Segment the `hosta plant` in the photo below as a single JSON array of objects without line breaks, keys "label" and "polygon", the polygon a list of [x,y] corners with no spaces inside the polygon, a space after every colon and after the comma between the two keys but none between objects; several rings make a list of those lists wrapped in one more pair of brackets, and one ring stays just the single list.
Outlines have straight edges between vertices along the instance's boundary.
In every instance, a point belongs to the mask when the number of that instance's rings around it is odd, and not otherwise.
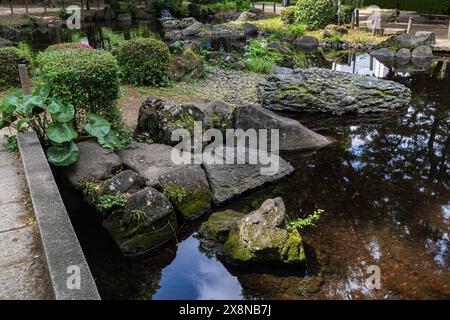
[{"label": "hosta plant", "polygon": [[75,108],[71,103],[64,103],[55,98],[51,97],[48,85],[38,88],[30,95],[25,95],[21,93],[17,93],[5,98],[0,107],[0,129],[7,127],[14,127],[19,133],[31,129],[35,131],[41,143],[46,150],[47,159],[52,164],[56,166],[68,166],[77,161],[79,152],[78,148],[75,142],[80,136],[84,135],[83,138],[91,136],[97,138],[97,140],[103,147],[113,149],[118,149],[122,147],[121,142],[111,128],[111,124],[102,117],[91,113],[86,113],[86,122],[78,132],[74,126]]}]

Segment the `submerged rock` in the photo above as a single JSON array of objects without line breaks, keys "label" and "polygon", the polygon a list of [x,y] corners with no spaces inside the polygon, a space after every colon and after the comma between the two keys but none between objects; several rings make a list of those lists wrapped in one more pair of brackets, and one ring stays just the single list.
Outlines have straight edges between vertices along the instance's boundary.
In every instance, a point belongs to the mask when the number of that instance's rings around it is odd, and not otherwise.
[{"label": "submerged rock", "polygon": [[225,210],[225,211],[213,213],[207,221],[203,222],[199,230],[200,235],[208,242],[213,242],[224,243],[227,241],[230,231],[239,220],[245,216],[245,213],[238,212],[233,210]]},{"label": "submerged rock", "polygon": [[95,141],[91,140],[77,143],[79,150],[79,156],[77,161],[71,166],[62,168],[62,173],[67,179],[70,185],[77,190],[81,190],[83,187],[85,182],[92,181],[100,181],[112,176],[115,173],[121,169],[122,165],[121,160],[113,150],[103,148]]},{"label": "submerged rock", "polygon": [[257,130],[262,129],[279,129],[279,142],[281,151],[303,150],[322,147],[331,143],[331,141],[325,137],[305,127],[295,120],[278,115],[269,110],[251,105],[248,105],[239,107],[234,110],[235,129],[242,129],[244,130],[253,129]]},{"label": "submerged rock", "polygon": [[[288,175],[295,170],[292,166],[279,156],[273,155],[271,159],[266,156],[261,157],[257,150],[239,147],[234,148],[228,147],[219,147],[211,157],[204,155],[204,166],[213,195],[213,202],[218,205],[239,195],[247,191],[278,180]],[[238,159],[249,159],[253,158],[258,160],[256,164],[249,164],[249,161],[243,164],[238,164]],[[234,156],[233,164],[227,164],[227,152],[232,160]],[[271,161],[272,169],[267,163]]]},{"label": "submerged rock", "polygon": [[131,195],[127,200],[126,208],[114,211],[103,223],[104,228],[109,232],[121,250],[127,254],[139,254],[155,248],[173,237],[177,228],[176,216],[172,206],[166,197],[155,189],[148,187]]},{"label": "submerged rock", "polygon": [[263,107],[274,110],[285,110],[314,113],[321,112],[334,114],[379,112],[393,110],[409,104],[411,97],[411,91],[403,85],[392,81],[365,76],[357,75],[320,68],[299,69],[291,75],[283,75],[279,74],[268,76],[265,81],[258,85],[258,95]]},{"label": "submerged rock", "polygon": [[224,245],[224,256],[236,262],[280,262],[290,264],[295,264],[304,263],[306,259],[302,239],[299,233],[296,229],[288,230],[286,226],[287,221],[286,210],[282,198],[266,199],[259,209],[252,212],[239,220],[233,227],[230,232],[227,240]]},{"label": "submerged rock", "polygon": [[159,184],[163,191],[163,192],[169,199],[173,205],[182,215],[187,220],[194,220],[206,212],[211,208],[211,191],[205,173],[200,166],[189,166],[191,167],[181,168],[164,174],[159,177]]},{"label": "submerged rock", "polygon": [[203,121],[203,113],[195,105],[186,105],[176,104],[153,97],[149,97],[142,105],[139,110],[138,124],[134,134],[147,133],[156,142],[171,145],[176,145],[179,141],[172,141],[171,139],[173,131],[177,129],[185,129],[192,133],[194,129],[194,123],[197,121]]}]

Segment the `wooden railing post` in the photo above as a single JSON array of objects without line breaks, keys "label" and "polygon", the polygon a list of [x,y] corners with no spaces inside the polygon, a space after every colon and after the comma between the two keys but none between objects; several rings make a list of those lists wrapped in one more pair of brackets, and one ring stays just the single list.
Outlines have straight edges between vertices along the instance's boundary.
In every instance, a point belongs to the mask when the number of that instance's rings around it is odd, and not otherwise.
[{"label": "wooden railing post", "polygon": [[22,90],[25,96],[26,95],[31,95],[31,89],[28,72],[27,66],[24,64],[19,64],[18,67]]}]

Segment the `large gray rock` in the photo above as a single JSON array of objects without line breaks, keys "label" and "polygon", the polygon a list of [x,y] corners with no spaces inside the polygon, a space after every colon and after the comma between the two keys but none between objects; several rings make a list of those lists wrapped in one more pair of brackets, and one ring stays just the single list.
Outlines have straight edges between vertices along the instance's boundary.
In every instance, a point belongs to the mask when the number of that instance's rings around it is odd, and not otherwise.
[{"label": "large gray rock", "polygon": [[176,165],[172,159],[172,152],[173,148],[171,146],[160,144],[155,144],[135,143],[126,147],[117,153],[123,163],[124,167],[131,169],[138,173],[145,178],[147,186],[159,186],[159,177],[165,174],[185,166],[183,165]]},{"label": "large gray rock", "polygon": [[[295,170],[292,166],[279,156],[273,155],[272,169],[269,169],[269,165],[262,163],[261,158],[259,159],[257,150],[239,147],[234,148],[228,147],[218,147],[212,155],[204,154],[203,163],[213,195],[213,201],[217,206],[228,200],[240,195],[246,191],[257,188],[264,185],[278,180],[288,175]],[[242,164],[238,164],[238,159],[251,159],[249,158],[257,159],[256,164],[252,164],[247,160]],[[229,159],[234,159],[231,164],[227,164],[227,151],[229,155]],[[266,157],[262,161],[269,161]]]},{"label": "large gray rock", "polygon": [[200,33],[201,29],[203,25],[203,24],[199,22],[195,22],[190,26],[182,30],[183,37],[184,36],[193,36],[199,33]]},{"label": "large gray rock", "polygon": [[161,22],[163,29],[168,30],[174,30],[179,28],[180,24],[180,20],[175,19],[173,20],[166,20]]},{"label": "large gray rock", "polygon": [[245,25],[243,26],[245,35],[247,35],[252,36],[257,34],[258,32],[258,28],[253,24],[247,22],[243,24]]},{"label": "large gray rock", "polygon": [[433,58],[433,53],[430,47],[429,46],[425,46],[421,45],[423,46],[418,46],[417,48],[413,50],[412,54],[412,58],[415,59],[429,59]]},{"label": "large gray rock", "polygon": [[123,14],[118,14],[116,18],[118,22],[128,22],[126,23],[132,22],[132,18],[130,14],[125,13]]},{"label": "large gray rock", "polygon": [[382,48],[371,51],[370,50],[370,55],[381,61],[390,60],[394,59],[395,55],[395,54],[391,49],[387,48]]},{"label": "large gray rock", "polygon": [[19,37],[21,33],[20,30],[10,26],[3,24],[0,23],[0,37],[5,39],[8,40],[15,40]]},{"label": "large gray rock", "polygon": [[423,45],[427,45],[430,46],[436,44],[436,37],[434,32],[428,31],[417,31],[415,35],[417,38],[422,39],[423,39]]},{"label": "large gray rock", "polygon": [[203,120],[206,128],[215,128],[220,130],[231,129],[233,128],[233,113],[232,108],[223,102],[219,101],[208,101],[210,102],[198,103],[193,103],[194,106],[201,110],[204,116]]},{"label": "large gray rock", "polygon": [[324,38],[325,37],[341,36],[348,33],[348,29],[342,26],[335,25],[333,24],[329,24],[331,25],[327,25],[323,31]]},{"label": "large gray rock", "polygon": [[397,109],[408,104],[411,98],[411,91],[402,84],[387,80],[318,68],[298,69],[293,75],[272,75],[267,77],[265,81],[258,85],[258,95],[263,107],[274,110],[285,110],[314,113],[321,112],[334,114],[379,112]]},{"label": "large gray rock", "polygon": [[410,50],[406,48],[403,48],[396,52],[396,58],[402,60],[408,60],[408,62],[411,58],[411,52]]},{"label": "large gray rock", "polygon": [[128,254],[137,254],[144,253],[159,246],[173,237],[177,228],[176,214],[170,202],[164,195],[153,188],[148,187],[129,196],[125,208],[114,211],[103,223],[104,228],[109,232],[123,253]]},{"label": "large gray rock", "polygon": [[177,55],[173,55],[169,65],[168,71],[169,77],[172,81],[191,80],[195,80],[201,78],[204,74],[204,67],[202,59],[197,55],[194,52],[191,48],[185,48],[181,54]]},{"label": "large gray rock", "polygon": [[91,140],[78,143],[77,145],[79,149],[79,156],[77,162],[70,166],[61,169],[63,174],[67,179],[70,185],[80,191],[84,186],[84,182],[104,180],[121,170],[122,163],[120,159],[114,151],[102,147],[96,142]]},{"label": "large gray rock", "polygon": [[237,21],[242,22],[257,20],[258,17],[257,14],[251,12],[245,11],[241,13],[237,20]]},{"label": "large gray rock", "polygon": [[287,225],[287,218],[285,206],[281,198],[267,199],[259,209],[240,219],[233,227],[224,246],[224,256],[236,262],[279,262],[289,264],[300,264],[305,262],[306,258],[302,239],[299,233],[296,229],[288,230]]},{"label": "large gray rock", "polygon": [[0,38],[0,48],[5,47],[12,46],[15,44],[12,41],[5,39],[1,37]]},{"label": "large gray rock", "polygon": [[279,142],[281,151],[303,150],[322,147],[331,143],[331,141],[325,137],[305,127],[295,120],[280,116],[267,109],[262,108],[249,105],[239,107],[234,110],[234,114],[235,128],[244,130],[253,129],[257,130],[262,129],[279,129]]},{"label": "large gray rock", "polygon": [[187,220],[194,220],[206,212],[211,208],[211,191],[204,170],[199,166],[189,166],[191,167],[182,168],[166,173],[159,177],[159,184],[163,191],[163,192],[169,199],[173,205],[182,215]]},{"label": "large gray rock", "polygon": [[145,179],[137,173],[131,170],[126,170],[121,172],[113,177],[103,182],[101,187],[100,194],[114,195],[118,193],[128,193],[130,194],[136,192],[145,186]]},{"label": "large gray rock", "polygon": [[191,17],[187,17],[179,21],[179,23],[178,28],[183,29],[185,29],[193,25],[193,24],[198,22],[195,18]]},{"label": "large gray rock", "polygon": [[294,42],[294,44],[297,48],[310,50],[308,49],[314,49],[318,47],[319,43],[318,39],[314,37],[310,36],[302,36],[301,38],[297,38]]},{"label": "large gray rock", "polygon": [[199,121],[203,121],[203,113],[195,105],[186,105],[176,104],[153,97],[149,97],[142,105],[139,110],[138,124],[135,133],[138,134],[146,133],[156,142],[171,145],[175,145],[179,142],[171,140],[172,132],[177,129],[185,129],[192,133],[194,129],[194,122]]}]

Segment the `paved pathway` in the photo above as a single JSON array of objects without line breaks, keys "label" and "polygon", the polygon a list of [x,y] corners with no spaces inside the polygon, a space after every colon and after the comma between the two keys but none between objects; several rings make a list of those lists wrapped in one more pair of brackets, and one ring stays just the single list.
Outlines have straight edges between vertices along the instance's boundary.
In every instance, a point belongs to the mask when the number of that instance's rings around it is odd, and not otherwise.
[{"label": "paved pathway", "polygon": [[48,276],[45,266],[44,258],[40,244],[40,240],[37,226],[32,214],[32,209],[27,208],[26,183],[22,171],[20,159],[15,155],[5,150],[3,146],[5,139],[0,129],[0,299],[52,299]]}]

